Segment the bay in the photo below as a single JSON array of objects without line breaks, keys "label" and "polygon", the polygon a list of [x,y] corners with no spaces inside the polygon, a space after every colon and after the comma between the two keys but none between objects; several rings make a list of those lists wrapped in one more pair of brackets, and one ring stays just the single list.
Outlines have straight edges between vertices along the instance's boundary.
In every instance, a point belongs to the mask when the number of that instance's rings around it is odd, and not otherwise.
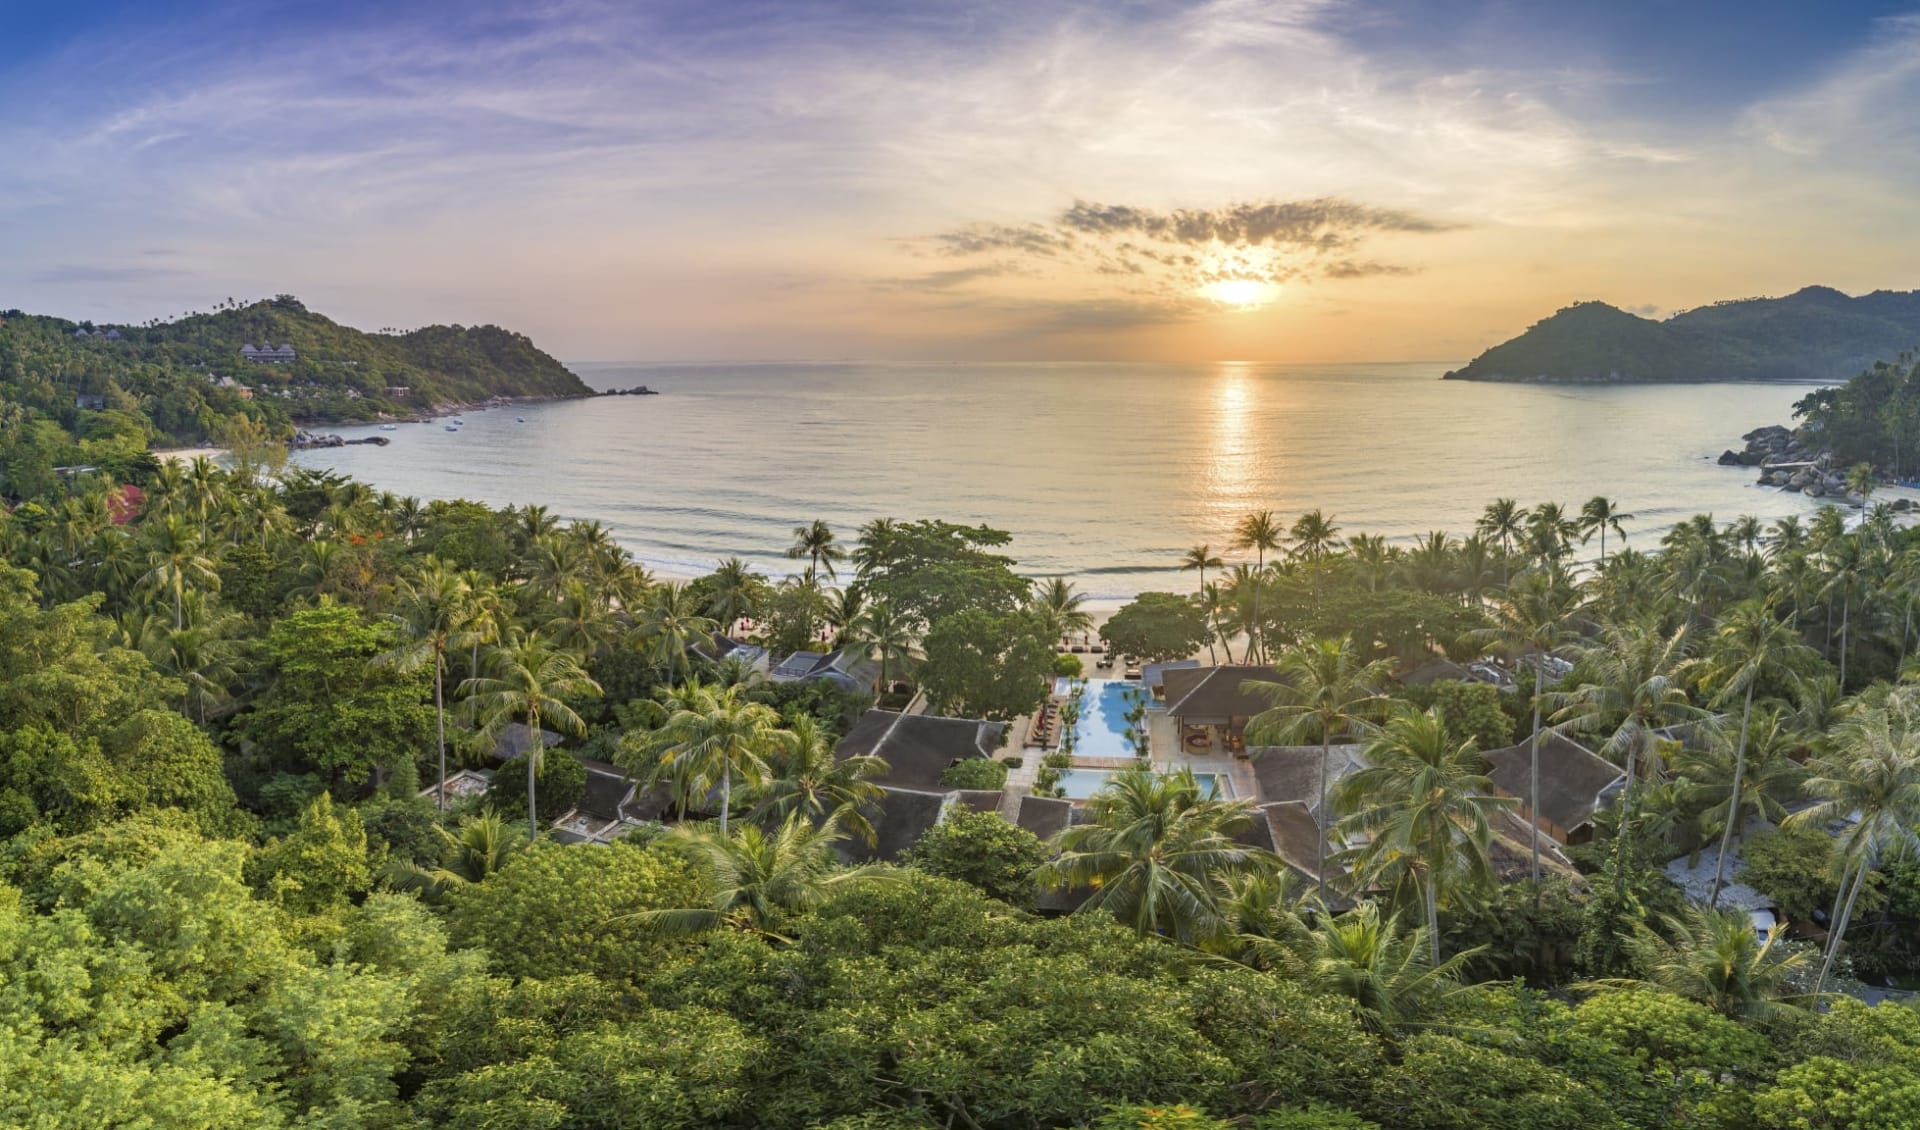
[{"label": "bay", "polygon": [[465,413],[458,433],[438,423],[328,429],[349,437],[384,434],[392,444],[299,452],[297,464],[333,468],[397,494],[544,506],[564,518],[598,520],[658,575],[685,577],[710,571],[717,559],[738,554],[776,577],[792,570],[783,553],[794,525],[824,518],[848,541],[872,517],[944,519],[1006,528],[1023,573],[1071,576],[1103,607],[1148,589],[1190,589],[1176,562],[1186,547],[1207,542],[1230,559],[1231,525],[1250,510],[1270,508],[1287,521],[1313,507],[1332,515],[1345,533],[1372,532],[1405,544],[1434,529],[1463,536],[1492,498],[1579,504],[1603,493],[1632,513],[1628,545],[1652,548],[1663,530],[1693,513],[1771,518],[1813,510],[1813,500],[1755,486],[1751,469],[1718,467],[1711,459],[1752,427],[1789,421],[1791,404],[1813,387],[1778,383],[1587,387],[1440,382],[1449,364],[829,364],[573,365],[593,388],[652,386],[662,395],[529,404]]}]

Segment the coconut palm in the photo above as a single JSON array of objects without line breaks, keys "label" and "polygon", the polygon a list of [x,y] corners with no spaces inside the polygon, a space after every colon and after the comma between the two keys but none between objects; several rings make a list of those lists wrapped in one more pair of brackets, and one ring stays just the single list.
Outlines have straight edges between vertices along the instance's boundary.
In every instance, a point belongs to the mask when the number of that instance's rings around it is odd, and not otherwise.
[{"label": "coconut palm", "polygon": [[1060,576],[1036,583],[1036,589],[1029,607],[1042,618],[1054,638],[1065,638],[1073,634],[1091,630],[1094,618],[1082,608],[1087,597],[1076,591],[1072,583]]},{"label": "coconut palm", "polygon": [[1058,855],[1036,871],[1036,878],[1045,888],[1092,887],[1092,892],[1078,912],[1109,914],[1141,935],[1156,934],[1192,945],[1219,935],[1226,926],[1219,901],[1221,880],[1230,874],[1273,869],[1278,862],[1268,853],[1242,845],[1233,838],[1253,823],[1250,802],[1211,800],[1189,769],[1163,775],[1134,767],[1117,774],[1087,805],[1088,823],[1069,826],[1056,839]]},{"label": "coconut palm", "polygon": [[1492,817],[1518,804],[1517,800],[1495,796],[1486,765],[1472,738],[1456,742],[1450,735],[1438,709],[1423,712],[1403,711],[1389,719],[1364,747],[1365,766],[1346,777],[1336,789],[1335,809],[1348,815],[1339,823],[1344,836],[1365,836],[1365,842],[1351,853],[1352,872],[1365,884],[1392,888],[1405,879],[1417,885],[1423,903],[1432,964],[1440,964],[1438,909],[1444,894],[1461,887],[1490,887],[1496,882],[1491,865]]},{"label": "coconut palm", "polygon": [[482,882],[502,868],[508,860],[529,842],[516,828],[490,807],[461,822],[458,832],[454,833],[437,824],[432,827],[442,841],[444,856],[438,867],[428,868],[409,862],[396,862],[388,871],[389,882],[401,890],[418,890],[432,899],[456,889]]},{"label": "coconut palm", "polygon": [[1333,519],[1316,509],[1307,512],[1294,522],[1290,530],[1290,537],[1294,545],[1292,552],[1298,558],[1309,561],[1322,560],[1338,549],[1340,528]]},{"label": "coconut palm", "polygon": [[1182,557],[1180,567],[1183,571],[1191,569],[1199,572],[1199,590],[1204,591],[1206,587],[1206,571],[1211,568],[1220,569],[1225,567],[1224,560],[1212,551],[1210,545],[1204,543],[1189,548]]},{"label": "coconut palm", "polygon": [[1728,848],[1725,822],[1731,822],[1734,837],[1740,835],[1749,812],[1777,825],[1787,814],[1786,805],[1800,798],[1806,770],[1794,757],[1806,749],[1806,736],[1793,727],[1787,713],[1762,706],[1755,711],[1749,726],[1743,726],[1744,742],[1717,727],[1708,731],[1705,742],[1685,746],[1676,754],[1673,767],[1683,808],[1700,814],[1700,834],[1711,835],[1716,826],[1720,827],[1723,858]]},{"label": "coconut palm", "polygon": [[1836,820],[1845,824],[1839,840],[1845,901],[1831,931],[1815,992],[1823,993],[1867,875],[1891,850],[1920,850],[1920,753],[1920,688],[1901,687],[1888,692],[1880,702],[1860,708],[1840,723],[1829,735],[1830,752],[1813,763],[1803,791],[1819,803],[1788,818],[1787,823],[1824,827]]},{"label": "coconut palm", "polygon": [[870,780],[889,771],[886,761],[874,755],[857,755],[837,759],[834,736],[811,715],[801,714],[779,733],[766,758],[767,768],[765,783],[754,792],[752,818],[771,828],[797,814],[817,823],[832,818],[842,829],[874,846],[878,837],[866,813],[882,799],[882,790]]},{"label": "coconut palm", "polygon": [[724,836],[729,827],[733,788],[736,779],[749,786],[758,786],[768,774],[767,757],[787,739],[780,731],[781,716],[769,706],[747,700],[740,685],[715,690],[675,709],[651,738],[661,774],[681,780],[685,789],[704,793],[717,786],[720,791],[719,829]]},{"label": "coconut palm", "polygon": [[1545,566],[1558,565],[1571,551],[1571,538],[1579,533],[1579,525],[1576,519],[1568,517],[1560,504],[1555,502],[1537,504],[1529,513],[1525,523],[1523,540],[1527,555],[1539,564]]},{"label": "coconut palm", "polygon": [[1494,644],[1512,654],[1533,656],[1532,728],[1529,739],[1529,783],[1527,801],[1529,832],[1530,879],[1537,887],[1540,881],[1539,842],[1539,759],[1546,674],[1545,657],[1577,637],[1577,595],[1567,575],[1559,569],[1531,570],[1502,590],[1493,605],[1494,624],[1473,634],[1473,638]]},{"label": "coconut palm", "polygon": [[1254,659],[1265,655],[1260,636],[1260,575],[1265,571],[1265,554],[1281,549],[1284,537],[1278,521],[1271,510],[1261,510],[1243,517],[1236,525],[1232,548],[1243,551],[1249,549],[1256,551],[1256,581],[1251,590],[1252,607],[1249,622],[1249,653]]},{"label": "coconut palm", "polygon": [[[1328,816],[1330,743],[1337,733],[1365,734],[1383,705],[1383,689],[1391,675],[1391,663],[1385,660],[1362,661],[1349,636],[1336,639],[1321,639],[1284,651],[1274,665],[1279,681],[1251,679],[1242,682],[1243,692],[1265,698],[1272,705],[1251,719],[1246,728],[1248,745],[1295,745],[1317,738],[1321,747],[1318,799],[1315,815],[1324,828]],[[1326,902],[1326,836],[1318,836],[1316,872],[1319,898]]]},{"label": "coconut palm", "polygon": [[505,727],[517,721],[527,724],[532,742],[527,752],[527,800],[530,838],[538,837],[537,779],[544,767],[544,726],[551,725],[560,734],[584,736],[586,725],[566,700],[600,695],[601,687],[585,673],[573,653],[554,646],[537,633],[513,639],[489,652],[489,674],[463,681],[458,692],[473,703],[483,740],[494,742]]},{"label": "coconut palm", "polygon": [[425,664],[432,663],[437,727],[436,756],[438,766],[437,805],[444,814],[447,808],[446,721],[444,682],[448,667],[448,650],[466,645],[472,617],[471,589],[459,571],[437,558],[429,556],[416,577],[402,580],[398,587],[398,611],[392,618],[404,637],[399,645],[380,657],[381,661],[402,670],[413,670]]},{"label": "coconut palm", "polygon": [[1673,942],[1663,948],[1647,982],[1620,980],[1599,982],[1585,987],[1615,989],[1636,989],[1654,986],[1703,1004],[1731,1018],[1754,1019],[1779,1010],[1781,999],[1794,995],[1792,980],[1810,962],[1810,953],[1788,953],[1780,943],[1785,926],[1776,922],[1761,939],[1746,912],[1696,908],[1666,920]]},{"label": "coconut palm", "polygon": [[664,582],[654,588],[640,611],[636,628],[652,660],[672,676],[683,676],[692,668],[688,650],[715,630],[715,621],[697,611],[694,596],[687,586]]},{"label": "coconut palm", "polygon": [[846,559],[846,550],[836,543],[836,536],[826,521],[817,519],[808,525],[794,527],[794,541],[787,551],[787,558],[797,560],[804,559],[809,562],[804,579],[810,585],[816,585],[822,571],[828,580],[837,579],[835,563]]},{"label": "coconut palm", "polygon": [[1478,949],[1465,951],[1437,964],[1432,959],[1433,948],[1421,927],[1403,931],[1396,916],[1382,917],[1378,904],[1368,901],[1338,918],[1327,918],[1314,928],[1308,949],[1307,982],[1315,991],[1351,1000],[1365,1023],[1377,1032],[1386,1033],[1429,1014],[1450,999],[1475,988],[1463,982],[1466,965],[1482,951]]},{"label": "coconut palm", "polygon": [[1717,906],[1731,840],[1739,823],[1737,807],[1743,800],[1742,788],[1755,688],[1766,677],[1794,674],[1812,660],[1812,650],[1801,643],[1797,631],[1776,619],[1770,602],[1747,601],[1734,606],[1723,616],[1702,668],[1705,683],[1719,686],[1719,699],[1724,703],[1736,695],[1742,698],[1741,726],[1729,792],[1728,809],[1708,908]]},{"label": "coconut palm", "polygon": [[889,600],[877,600],[867,607],[859,618],[847,627],[848,642],[853,646],[864,649],[867,655],[878,659],[880,687],[884,690],[891,687],[894,673],[913,658],[916,638],[911,620],[897,611]]},{"label": "coconut palm", "polygon": [[1502,550],[1502,585],[1509,583],[1508,563],[1511,557],[1514,543],[1524,532],[1528,511],[1513,498],[1501,498],[1488,505],[1476,525],[1478,532],[1499,540]]},{"label": "coconut palm", "polygon": [[843,648],[849,645],[854,635],[854,627],[866,613],[867,593],[863,585],[856,581],[831,592],[826,609],[827,624],[834,630],[833,643],[834,648]]},{"label": "coconut palm", "polygon": [[739,621],[756,616],[767,592],[766,580],[753,572],[748,564],[738,557],[731,557],[720,562],[709,579],[710,597],[704,613],[714,621],[719,631],[730,635]]},{"label": "coconut palm", "polygon": [[1828,600],[1830,608],[1833,600],[1838,599],[1841,605],[1838,667],[1841,686],[1846,686],[1850,643],[1851,615],[1855,602],[1865,594],[1871,561],[1869,550],[1859,537],[1843,535],[1829,542],[1820,552],[1823,580],[1820,594]]},{"label": "coconut palm", "polygon": [[181,712],[205,725],[209,718],[231,703],[230,687],[237,681],[244,663],[242,635],[247,619],[237,612],[211,613],[196,610],[201,601],[199,594],[191,594],[187,601],[189,626],[178,629],[169,628],[159,617],[148,617],[138,633],[129,632],[130,641],[152,662],[157,670],[182,682]]},{"label": "coconut palm", "polygon": [[170,595],[173,608],[176,631],[185,627],[184,607],[186,592],[195,589],[218,590],[220,581],[214,562],[204,554],[202,544],[188,524],[175,515],[169,515],[159,522],[148,522],[143,530],[148,568],[141,581],[144,586]]},{"label": "coconut palm", "polygon": [[1600,538],[1600,561],[1603,567],[1607,558],[1606,537],[1609,528],[1624,541],[1626,536],[1622,523],[1633,520],[1634,516],[1622,511],[1618,503],[1603,496],[1594,496],[1584,505],[1578,521],[1583,544],[1596,532]]},{"label": "coconut palm", "polygon": [[1650,624],[1629,623],[1608,626],[1599,640],[1582,649],[1581,669],[1585,679],[1571,691],[1547,695],[1559,730],[1605,736],[1599,752],[1618,763],[1624,758],[1626,779],[1615,864],[1615,885],[1623,882],[1633,794],[1642,762],[1651,763],[1659,729],[1709,717],[1708,712],[1694,705],[1686,688],[1692,673],[1691,638],[1686,626],[1665,634]]},{"label": "coconut palm", "polygon": [[606,589],[581,577],[565,581],[541,626],[542,631],[558,646],[572,650],[589,661],[605,653],[615,641],[621,628],[605,601]]},{"label": "coconut palm", "polygon": [[839,867],[834,848],[844,835],[832,819],[816,826],[796,812],[772,832],[748,822],[730,833],[693,825],[678,826],[667,837],[693,862],[711,896],[705,906],[645,911],[618,917],[613,922],[632,921],[666,934],[689,935],[728,927],[775,941],[790,941],[778,933],[788,919],[817,907],[831,895],[866,887],[898,885],[905,881],[896,871],[879,865],[850,868]]}]

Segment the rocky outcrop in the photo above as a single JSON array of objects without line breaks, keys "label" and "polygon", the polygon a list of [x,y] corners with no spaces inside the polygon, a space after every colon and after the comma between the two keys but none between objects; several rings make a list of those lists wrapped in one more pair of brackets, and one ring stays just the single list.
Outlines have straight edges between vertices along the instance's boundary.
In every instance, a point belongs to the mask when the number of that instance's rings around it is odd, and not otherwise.
[{"label": "rocky outcrop", "polygon": [[1760,472],[1759,484],[1816,498],[1827,498],[1859,505],[1858,499],[1849,499],[1844,474],[1835,471],[1831,452],[1809,448],[1798,433],[1783,426],[1774,425],[1756,429],[1743,435],[1744,447],[1739,450],[1728,449],[1719,456],[1717,462],[1724,466],[1758,467]]}]

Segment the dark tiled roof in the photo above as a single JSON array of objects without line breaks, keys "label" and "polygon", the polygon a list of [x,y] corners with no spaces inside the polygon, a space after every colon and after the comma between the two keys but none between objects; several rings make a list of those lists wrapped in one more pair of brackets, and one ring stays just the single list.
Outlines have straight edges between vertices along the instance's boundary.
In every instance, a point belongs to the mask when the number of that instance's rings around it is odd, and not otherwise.
[{"label": "dark tiled roof", "polygon": [[1179,670],[1194,670],[1199,668],[1199,661],[1192,659],[1144,664],[1141,668],[1141,684],[1149,690],[1164,684],[1165,675],[1168,671]]},{"label": "dark tiled roof", "polygon": [[1254,665],[1223,665],[1214,667],[1164,670],[1163,683],[1168,712],[1174,717],[1219,718],[1256,715],[1271,706],[1268,699],[1242,691],[1242,684],[1250,679],[1277,681],[1278,675],[1271,667]]},{"label": "dark tiled roof", "polygon": [[[529,751],[532,746],[533,731],[526,725],[518,722],[508,724],[499,731],[496,737],[493,753],[495,759],[501,761],[511,760]],[[542,729],[544,749],[553,749],[564,743],[565,739],[562,734]]]},{"label": "dark tiled roof", "polygon": [[[1255,747],[1251,751],[1259,801],[1264,804],[1283,802],[1299,802],[1312,809],[1317,807],[1319,800],[1321,746]],[[1330,795],[1342,778],[1360,766],[1360,746],[1348,743],[1331,745],[1328,750],[1327,788]]]},{"label": "dark tiled roof", "polygon": [[1436,658],[1398,676],[1398,681],[1405,686],[1424,686],[1436,682],[1449,680],[1464,681],[1477,681],[1476,677],[1466,668],[1445,658]]},{"label": "dark tiled roof", "polygon": [[587,770],[586,789],[577,807],[581,811],[602,820],[618,820],[626,803],[634,793],[635,785],[632,779],[617,766],[587,758],[579,758]]},{"label": "dark tiled roof", "polygon": [[[1569,833],[1590,821],[1601,794],[1625,776],[1621,769],[1571,739],[1551,730],[1543,732],[1540,748],[1540,818]],[[1485,754],[1492,768],[1488,776],[1501,793],[1526,800],[1530,791],[1531,739]]]},{"label": "dark tiled roof", "polygon": [[1006,724],[969,719],[958,719],[924,715],[905,715],[894,711],[868,710],[836,748],[836,756],[843,758],[860,755],[876,755],[888,762],[888,772],[874,779],[877,784],[943,791],[941,776],[953,762],[969,758],[990,756],[999,748],[1006,731]]},{"label": "dark tiled roof", "polygon": [[1027,795],[1019,798],[1016,820],[1017,825],[1043,840],[1050,840],[1070,825],[1074,807],[1069,800]]},{"label": "dark tiled roof", "polygon": [[877,844],[871,846],[861,837],[851,836],[841,844],[848,857],[857,862],[896,860],[926,832],[940,822],[949,794],[906,789],[883,788],[881,801],[866,811],[877,835]]},{"label": "dark tiled roof", "polygon": [[[1297,801],[1263,804],[1257,811],[1264,819],[1273,843],[1273,849],[1288,866],[1311,882],[1318,883],[1317,864],[1320,853],[1318,846],[1321,830],[1307,804]],[[1332,859],[1338,849],[1334,844],[1328,844],[1325,853],[1328,859],[1328,880],[1333,882],[1344,874],[1344,869]]]},{"label": "dark tiled roof", "polygon": [[960,790],[953,794],[957,803],[962,804],[978,812],[991,813],[998,812],[1004,795],[1004,790]]}]

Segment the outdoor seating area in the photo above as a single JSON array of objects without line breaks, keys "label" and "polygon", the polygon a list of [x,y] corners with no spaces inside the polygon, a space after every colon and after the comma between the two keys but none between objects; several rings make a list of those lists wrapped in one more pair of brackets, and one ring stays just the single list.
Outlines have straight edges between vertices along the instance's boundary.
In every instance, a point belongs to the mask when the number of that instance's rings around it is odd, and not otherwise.
[{"label": "outdoor seating area", "polygon": [[1032,717],[1024,744],[1026,748],[1052,749],[1057,742],[1060,723],[1060,703],[1057,697],[1050,697]]}]

